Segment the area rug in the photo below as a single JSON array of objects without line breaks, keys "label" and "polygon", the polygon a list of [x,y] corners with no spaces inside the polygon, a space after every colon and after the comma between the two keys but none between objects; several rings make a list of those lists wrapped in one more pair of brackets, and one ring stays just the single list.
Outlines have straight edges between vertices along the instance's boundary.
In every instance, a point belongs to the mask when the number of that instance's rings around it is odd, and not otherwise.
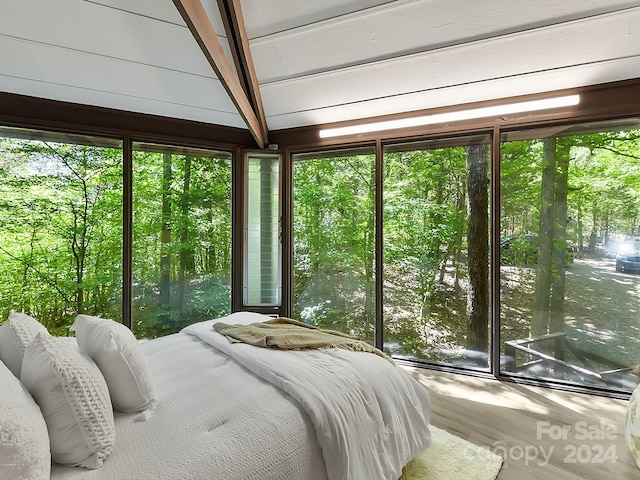
[{"label": "area rug", "polygon": [[431,426],[432,438],[431,446],[405,466],[402,475],[399,480],[495,480],[502,466],[503,458],[486,449],[476,445],[436,427]]}]

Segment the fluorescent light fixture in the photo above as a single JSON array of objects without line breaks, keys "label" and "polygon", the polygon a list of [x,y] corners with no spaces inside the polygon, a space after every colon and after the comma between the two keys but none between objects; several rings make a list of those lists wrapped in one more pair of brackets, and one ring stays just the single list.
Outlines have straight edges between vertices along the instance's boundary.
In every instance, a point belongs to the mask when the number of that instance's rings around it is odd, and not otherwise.
[{"label": "fluorescent light fixture", "polygon": [[429,115],[350,126],[320,130],[320,137],[324,138],[359,134],[379,131],[421,126],[439,123],[453,122],[457,121],[490,117],[509,114],[550,109],[577,105],[580,99],[578,94],[560,97],[479,108]]}]

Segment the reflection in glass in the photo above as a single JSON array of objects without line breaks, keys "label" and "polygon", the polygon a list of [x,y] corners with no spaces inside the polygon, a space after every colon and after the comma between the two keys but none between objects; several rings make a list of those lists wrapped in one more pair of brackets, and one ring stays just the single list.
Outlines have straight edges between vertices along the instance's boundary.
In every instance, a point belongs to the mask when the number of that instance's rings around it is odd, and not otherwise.
[{"label": "reflection in glass", "polygon": [[133,245],[132,249],[133,277],[132,328],[137,337],[155,337],[175,332],[185,325],[229,313],[231,290],[231,155],[225,152],[206,151],[139,143],[133,143]]},{"label": "reflection in glass", "polygon": [[246,236],[244,270],[244,304],[250,306],[280,306],[281,296],[281,279],[280,206],[280,156],[252,155],[247,158],[246,199]]},{"label": "reflection in glass", "polygon": [[[501,181],[501,332],[504,371],[521,376],[549,378],[560,381],[607,388],[630,390],[640,379],[630,371],[640,361],[640,271],[632,268],[640,246],[640,123],[634,119],[625,123],[591,124],[505,133],[502,138]],[[622,262],[628,262],[629,269],[622,268]]]}]

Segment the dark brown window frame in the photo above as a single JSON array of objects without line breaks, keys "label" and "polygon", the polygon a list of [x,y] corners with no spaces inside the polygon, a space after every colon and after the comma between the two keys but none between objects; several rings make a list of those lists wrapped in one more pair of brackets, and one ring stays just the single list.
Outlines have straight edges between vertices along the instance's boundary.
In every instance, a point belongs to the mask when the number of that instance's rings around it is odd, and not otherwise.
[{"label": "dark brown window frame", "polygon": [[[292,219],[291,176],[292,154],[361,146],[374,146],[376,150],[377,176],[382,176],[382,152],[384,144],[492,131],[491,189],[491,235],[492,249],[498,249],[499,214],[496,210],[500,197],[500,138],[503,131],[514,129],[620,119],[640,115],[640,78],[630,80],[490,101],[432,109],[320,126],[302,127],[269,132],[270,142],[279,145],[278,150],[282,155],[283,181],[283,295],[280,315],[291,315],[291,271]],[[124,250],[131,252],[131,169],[132,141],[140,141],[228,151],[233,153],[233,228],[232,310],[242,310],[242,198],[243,160],[245,151],[256,151],[254,140],[249,132],[242,129],[58,101],[0,92],[0,125],[112,137],[123,140],[124,182],[123,201],[124,215],[123,222]],[[570,94],[581,94],[579,106],[434,125],[332,139],[320,139],[319,128],[347,126],[366,121],[380,121],[523,101],[535,100]],[[602,389],[597,389],[534,379],[514,378],[499,372],[499,348],[492,348],[491,369],[489,375],[474,371],[464,373],[578,392],[599,394],[619,398],[628,398],[628,394]],[[499,346],[499,269],[497,252],[493,250],[491,270],[491,343]],[[130,324],[131,304],[131,267],[130,256],[125,255],[123,266],[123,322]],[[381,251],[382,223],[376,222],[376,266],[382,271],[382,255]],[[379,181],[376,204],[377,215],[382,211],[382,187]],[[377,303],[382,299],[380,282],[376,281]],[[460,372],[457,367],[431,366],[442,370]],[[376,330],[382,332],[382,316],[376,320]],[[376,334],[376,345],[382,346],[382,335]]]}]

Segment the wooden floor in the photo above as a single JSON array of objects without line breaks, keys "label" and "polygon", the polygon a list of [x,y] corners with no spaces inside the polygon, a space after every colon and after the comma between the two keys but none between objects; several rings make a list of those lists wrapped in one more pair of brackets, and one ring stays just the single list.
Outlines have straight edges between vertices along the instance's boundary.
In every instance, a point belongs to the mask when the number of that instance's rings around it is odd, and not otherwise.
[{"label": "wooden floor", "polygon": [[582,394],[575,394],[536,387],[429,370],[406,368],[411,374],[429,389],[432,400],[432,412],[431,423],[479,446],[499,454],[506,459],[496,480],[537,480],[541,479],[568,480],[640,479],[640,470],[635,464],[626,443],[624,430],[627,401]]}]

